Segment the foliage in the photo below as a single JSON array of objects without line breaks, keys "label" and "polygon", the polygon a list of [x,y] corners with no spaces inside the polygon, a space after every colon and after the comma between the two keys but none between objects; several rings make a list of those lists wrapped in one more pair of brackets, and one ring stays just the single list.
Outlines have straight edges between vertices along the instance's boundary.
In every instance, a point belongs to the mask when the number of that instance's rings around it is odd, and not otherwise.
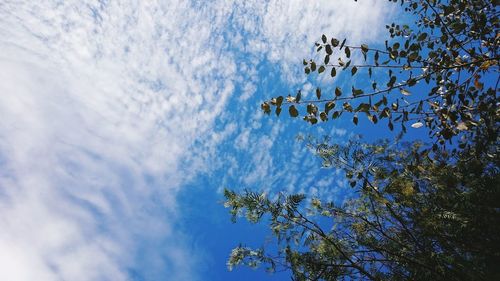
[{"label": "foliage", "polygon": [[[414,25],[388,24],[389,38],[383,48],[349,44],[346,39],[341,40],[324,36],[314,45],[322,60],[303,60],[306,75],[330,75],[333,79],[343,73],[350,77],[351,84],[315,89],[316,98],[308,98],[299,91],[294,95],[274,97],[261,105],[263,112],[281,114],[282,108],[287,107],[290,117],[300,117],[312,124],[349,115],[356,126],[363,112],[373,124],[385,119],[390,130],[400,123],[403,134],[409,122],[413,128],[426,127],[434,144],[391,144],[387,141],[370,144],[351,142],[344,145],[325,142],[312,144],[318,157],[322,158],[324,165],[343,170],[354,195],[342,204],[318,198],[308,198],[302,194],[266,194],[247,190],[242,194],[225,189],[225,206],[229,208],[234,221],[243,214],[252,223],[267,221],[277,241],[276,249],[254,249],[241,245],[232,251],[228,267],[243,264],[254,267],[265,263],[269,270],[290,269],[294,280],[500,280],[500,218],[499,137],[500,101],[497,95],[499,82],[498,45],[500,39],[497,1],[480,0],[393,0],[417,19]],[[445,146],[449,140],[451,148]]]},{"label": "foliage", "polygon": [[306,203],[305,196],[298,194],[288,196],[282,193],[274,197],[249,191],[241,194],[225,190],[226,204],[234,218],[243,214],[254,224],[266,218],[278,242],[278,251],[270,253],[263,249],[254,250],[243,246],[234,249],[228,263],[230,267],[240,264],[255,266],[265,262],[271,270],[286,268],[292,271],[294,280],[498,280],[500,275],[500,196],[499,157],[485,154],[479,155],[473,150],[458,152],[451,154],[444,150],[434,151],[421,148],[420,144],[391,146],[386,142],[373,145],[350,143],[344,146],[322,143],[317,145],[317,153],[324,161],[324,165],[342,169],[357,195],[343,204],[338,205],[315,198]]},{"label": "foliage", "polygon": [[[344,87],[338,85],[326,90],[319,87],[315,90],[316,98],[304,99],[300,90],[293,96],[279,96],[263,103],[260,108],[269,115],[272,110],[279,116],[285,104],[291,117],[298,117],[304,108],[303,119],[312,124],[338,118],[344,114],[351,114],[353,123],[357,125],[359,115],[364,113],[372,123],[376,123],[382,119],[387,119],[387,125],[392,131],[396,122],[401,123],[402,130],[406,132],[406,123],[410,122],[415,129],[427,125],[431,136],[435,136],[442,142],[462,133],[471,138],[474,132],[473,128],[485,123],[497,122],[500,114],[498,108],[499,100],[497,96],[498,74],[498,46],[500,38],[497,2],[485,0],[465,1],[453,0],[447,1],[433,0],[400,1],[405,11],[412,13],[417,19],[414,26],[393,23],[386,26],[389,32],[390,40],[385,41],[385,48],[370,47],[366,44],[356,45],[349,45],[346,39],[340,40],[322,35],[321,40],[315,44],[317,52],[325,57],[320,61],[303,60],[305,74],[329,75],[333,78],[342,72],[348,72],[353,83]],[[354,79],[360,75],[365,75],[364,79]]]}]

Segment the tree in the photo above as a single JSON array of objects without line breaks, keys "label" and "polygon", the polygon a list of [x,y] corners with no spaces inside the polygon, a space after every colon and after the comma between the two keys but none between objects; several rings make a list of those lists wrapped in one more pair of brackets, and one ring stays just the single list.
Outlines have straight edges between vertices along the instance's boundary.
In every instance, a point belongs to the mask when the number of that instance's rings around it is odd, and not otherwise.
[{"label": "tree", "polygon": [[277,240],[278,249],[272,254],[263,249],[254,250],[241,246],[234,249],[228,263],[231,267],[242,263],[254,267],[262,263],[268,263],[270,271],[282,267],[291,270],[295,280],[497,280],[500,276],[500,202],[499,156],[493,157],[471,151],[450,154],[445,150],[434,151],[422,148],[421,144],[389,146],[389,142],[369,145],[358,143],[349,143],[345,146],[322,143],[316,145],[317,154],[325,160],[324,165],[343,169],[356,193],[345,203],[324,202],[319,198],[306,199],[303,194],[269,196],[263,193],[247,191],[241,195],[229,190],[225,190],[226,204],[234,218],[243,214],[254,224],[266,218]]},{"label": "tree", "polygon": [[352,197],[344,203],[327,202],[321,198],[308,198],[302,194],[265,194],[248,190],[241,194],[227,189],[224,194],[234,220],[241,215],[256,223],[266,219],[277,240],[276,252],[240,246],[234,249],[228,262],[229,267],[241,264],[256,266],[264,262],[272,270],[279,268],[290,269],[295,280],[500,280],[500,219],[499,136],[498,61],[499,23],[496,3],[492,1],[424,0],[400,1],[402,9],[413,14],[417,21],[413,26],[393,23],[387,26],[390,39],[384,42],[385,48],[372,48],[365,44],[357,46],[325,35],[314,45],[323,57],[321,61],[303,60],[306,75],[330,73],[333,78],[343,72],[354,77],[364,73],[368,79],[356,80],[348,89],[337,86],[328,89],[316,88],[316,99],[303,99],[300,90],[293,96],[279,96],[263,103],[262,110],[269,115],[273,110],[278,116],[286,105],[290,117],[298,117],[304,108],[303,120],[314,124],[350,114],[354,125],[358,124],[358,114],[364,113],[373,124],[385,118],[390,131],[399,122],[403,134],[409,121],[414,128],[426,127],[433,144],[419,143],[407,144],[384,141],[368,144],[355,141],[342,145],[315,141],[309,144],[324,161],[324,165],[342,169],[352,189]]},{"label": "tree", "polygon": [[[307,75],[314,74],[336,76],[342,72],[348,72],[352,76],[365,75],[367,79],[359,79],[347,87],[334,86],[326,90],[319,87],[316,90],[316,99],[303,99],[300,89],[295,96],[278,96],[261,104],[261,109],[268,114],[273,110],[278,116],[286,104],[290,117],[299,117],[301,108],[305,107],[306,112],[302,115],[304,120],[312,124],[338,118],[344,114],[351,114],[353,123],[358,124],[358,115],[364,113],[372,123],[386,118],[389,129],[393,131],[395,122],[401,123],[403,131],[406,131],[406,123],[411,122],[413,127],[418,128],[425,125],[429,128],[429,134],[442,142],[460,134],[473,137],[476,127],[484,125],[493,128],[498,120],[498,102],[497,89],[499,80],[498,71],[498,44],[500,39],[497,3],[493,1],[470,1],[411,0],[400,2],[406,12],[413,13],[417,20],[413,26],[393,23],[387,26],[390,39],[385,41],[385,48],[372,48],[365,44],[357,46],[349,45],[346,39],[340,40],[322,35],[321,41],[315,43],[318,53],[325,55],[321,61],[303,60],[304,70]],[[497,130],[481,132],[494,141]],[[355,59],[355,51],[362,57]],[[420,94],[412,94],[413,89]],[[383,77],[385,71],[388,78]]]}]

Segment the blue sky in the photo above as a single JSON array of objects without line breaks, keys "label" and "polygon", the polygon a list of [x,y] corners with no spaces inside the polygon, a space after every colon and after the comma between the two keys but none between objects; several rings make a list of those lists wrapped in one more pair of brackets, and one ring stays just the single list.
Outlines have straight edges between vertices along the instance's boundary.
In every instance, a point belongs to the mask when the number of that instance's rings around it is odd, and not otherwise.
[{"label": "blue sky", "polygon": [[[298,1],[51,1],[6,1],[0,2],[0,171],[0,280],[289,280],[287,273],[274,276],[243,268],[228,273],[225,263],[231,248],[240,242],[259,247],[268,235],[264,226],[249,225],[242,220],[234,225],[222,205],[222,188],[299,192],[315,195],[342,196],[343,184],[332,170],[320,169],[320,163],[294,138],[299,132],[345,140],[354,131],[348,120],[311,127],[301,120],[262,116],[259,104],[269,97],[302,90],[311,95],[314,82],[303,75],[301,60],[313,56],[313,44],[323,33],[341,38],[345,36],[354,44],[375,42],[384,35],[384,25],[394,17],[394,7],[385,0],[357,3],[345,0],[308,2]],[[333,81],[318,81],[326,86]]]}]

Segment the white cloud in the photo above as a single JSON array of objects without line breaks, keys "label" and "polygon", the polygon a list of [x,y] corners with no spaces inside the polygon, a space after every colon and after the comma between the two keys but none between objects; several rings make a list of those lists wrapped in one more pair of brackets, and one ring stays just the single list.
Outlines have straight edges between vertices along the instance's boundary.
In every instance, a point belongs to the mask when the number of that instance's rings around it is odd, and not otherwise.
[{"label": "white cloud", "polygon": [[[194,269],[197,258],[182,245],[189,243],[188,236],[173,229],[173,224],[180,216],[176,208],[176,195],[181,185],[205,167],[227,140],[241,132],[241,147],[254,155],[251,163],[263,165],[246,179],[249,183],[273,172],[271,150],[282,127],[278,127],[270,136],[256,136],[252,134],[262,121],[258,115],[245,124],[222,114],[229,100],[239,100],[243,115],[255,108],[244,105],[259,86],[258,63],[264,59],[280,65],[285,79],[295,81],[295,64],[310,53],[311,43],[323,32],[342,32],[356,39],[377,36],[373,29],[383,18],[385,1],[376,1],[360,9],[352,3],[325,1],[305,5],[299,1],[275,1],[265,4],[260,1],[232,2],[228,1],[200,2],[158,1],[7,1],[0,2],[0,138],[0,259],[2,280],[127,280],[131,273],[140,270],[150,281],[167,272],[170,280],[194,280],[199,277]],[[220,132],[214,132],[214,122],[218,119],[229,121]],[[233,96],[237,87],[243,89],[241,98]]]}]

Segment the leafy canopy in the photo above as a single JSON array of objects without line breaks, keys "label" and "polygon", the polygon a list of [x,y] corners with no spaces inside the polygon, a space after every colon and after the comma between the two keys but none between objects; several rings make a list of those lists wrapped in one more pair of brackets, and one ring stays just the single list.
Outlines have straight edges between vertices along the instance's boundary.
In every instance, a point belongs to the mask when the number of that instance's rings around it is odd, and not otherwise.
[{"label": "leafy canopy", "polygon": [[[318,87],[315,91],[316,98],[304,99],[300,90],[295,95],[279,96],[263,103],[260,108],[269,115],[273,110],[279,116],[285,105],[291,118],[301,116],[304,120],[313,124],[339,118],[344,114],[352,115],[352,122],[357,126],[359,115],[366,115],[371,122],[376,123],[385,118],[390,131],[394,129],[395,123],[400,123],[404,132],[408,121],[414,129],[426,125],[429,129],[429,134],[442,142],[462,133],[471,138],[475,128],[483,123],[493,122],[498,115],[498,99],[496,90],[498,82],[498,44],[500,39],[498,13],[498,7],[495,1],[465,1],[411,0],[400,2],[406,12],[413,13],[417,20],[413,26],[393,23],[386,26],[390,37],[384,44],[383,48],[371,47],[366,44],[350,45],[346,39],[340,40],[322,35],[321,40],[315,43],[317,52],[325,57],[321,61],[303,60],[304,70],[307,75],[329,75],[333,78],[345,71],[353,83],[344,87],[335,85],[326,89]],[[365,77],[353,79],[361,75]]]},{"label": "leafy canopy", "polygon": [[264,262],[270,270],[290,269],[295,280],[496,280],[500,275],[500,210],[500,183],[498,154],[493,158],[470,151],[450,155],[444,149],[437,152],[421,148],[421,144],[390,146],[388,142],[375,144],[349,143],[345,146],[322,143],[316,145],[316,154],[324,160],[324,165],[342,169],[356,194],[346,202],[338,204],[317,198],[307,199],[303,194],[269,196],[265,194],[249,191],[239,194],[229,190],[225,190],[226,206],[230,208],[234,219],[240,215],[245,215],[249,221],[256,223],[266,219],[277,240],[278,249],[272,253],[263,248],[255,250],[242,246],[234,249],[228,262],[229,267],[241,264],[256,266]]},{"label": "leafy canopy", "polygon": [[288,107],[288,114],[293,118],[300,116],[312,125],[348,115],[356,126],[364,114],[373,124],[384,120],[391,131],[400,124],[402,133],[406,132],[408,123],[414,128],[426,127],[433,145],[418,143],[406,144],[383,141],[371,144],[352,141],[344,145],[325,142],[310,143],[317,156],[323,159],[324,165],[342,170],[353,191],[350,199],[340,204],[319,198],[309,198],[303,194],[265,194],[248,190],[242,193],[225,190],[225,206],[229,208],[234,220],[243,214],[250,222],[268,221],[278,247],[254,249],[241,245],[233,250],[228,262],[229,267],[244,264],[254,267],[265,263],[269,270],[290,269],[294,280],[500,280],[500,229],[499,126],[500,114],[498,94],[498,44],[500,39],[498,13],[498,4],[494,1],[472,0],[468,1],[450,0],[391,0],[400,3],[405,12],[412,13],[416,21],[414,25],[392,23],[387,26],[389,35],[382,47],[350,44],[345,38],[341,40],[324,35],[314,44],[321,60],[303,60],[305,75],[330,75],[334,81],[340,75],[351,76],[352,83],[347,86],[335,85],[316,89],[314,98],[305,98],[300,91],[293,95],[275,97],[261,105],[263,112],[280,115],[283,107]]}]

